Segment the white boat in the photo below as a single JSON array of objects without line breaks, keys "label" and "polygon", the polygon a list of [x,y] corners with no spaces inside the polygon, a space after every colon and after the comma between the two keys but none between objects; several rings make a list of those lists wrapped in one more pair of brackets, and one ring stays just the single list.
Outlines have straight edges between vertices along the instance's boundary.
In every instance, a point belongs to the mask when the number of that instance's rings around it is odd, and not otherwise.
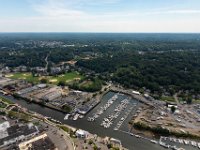
[{"label": "white boat", "polygon": [[184,140],[184,144],[187,145],[189,144],[189,141],[188,140]]},{"label": "white boat", "polygon": [[194,145],[196,148],[197,144],[194,140]]},{"label": "white boat", "polygon": [[79,118],[81,118],[81,119],[85,117],[82,115],[80,115]]},{"label": "white boat", "polygon": [[80,114],[76,114],[73,118],[74,121],[78,119],[79,115]]},{"label": "white boat", "polygon": [[118,128],[114,128],[115,131],[119,129]]},{"label": "white boat", "polygon": [[135,134],[131,133],[129,134],[132,136]]},{"label": "white boat", "polygon": [[66,117],[65,115],[64,120],[68,120],[70,115],[71,114],[66,114]]},{"label": "white boat", "polygon": [[196,148],[197,144],[195,141],[194,141],[191,141],[192,146],[195,146]]},{"label": "white boat", "polygon": [[183,140],[181,139],[179,139],[179,143],[183,144]]},{"label": "white boat", "polygon": [[138,135],[134,135],[136,136],[135,137],[140,138],[142,137]]},{"label": "white boat", "polygon": [[199,149],[200,149],[200,143],[197,144]]},{"label": "white boat", "polygon": [[125,119],[122,117],[121,120],[122,121]]},{"label": "white boat", "polygon": [[177,142],[177,139],[175,138],[173,138],[173,142]]},{"label": "white boat", "polygon": [[159,143],[155,140],[149,140],[153,143],[156,144]]}]

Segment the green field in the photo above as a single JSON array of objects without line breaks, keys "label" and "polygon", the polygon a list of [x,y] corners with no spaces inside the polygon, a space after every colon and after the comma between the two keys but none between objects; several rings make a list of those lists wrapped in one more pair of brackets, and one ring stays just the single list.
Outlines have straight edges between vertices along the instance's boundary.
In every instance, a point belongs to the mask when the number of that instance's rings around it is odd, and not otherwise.
[{"label": "green field", "polygon": [[61,81],[66,83],[71,82],[75,80],[80,80],[84,78],[85,77],[81,75],[77,72],[69,72],[71,73],[66,73],[61,75],[55,76],[45,76],[37,77],[33,77],[31,73],[16,73],[7,75],[7,77],[8,77],[12,79],[20,79],[25,80],[29,82],[35,83],[39,83],[41,79],[47,79],[47,83],[56,84],[57,84]]},{"label": "green field", "polygon": [[160,100],[168,102],[175,102],[175,99],[173,97],[167,96],[162,96]]},{"label": "green field", "polygon": [[16,73],[12,74],[9,74],[5,76],[12,79],[18,79],[25,80],[29,82],[33,82],[34,83],[39,82],[39,77],[33,77],[31,73]]},{"label": "green field", "polygon": [[76,80],[80,80],[84,78],[85,77],[81,75],[77,72],[69,72],[71,73],[66,73],[62,75],[56,76],[58,77],[49,76],[48,79],[49,82],[57,84],[58,82],[62,81],[66,83]]}]

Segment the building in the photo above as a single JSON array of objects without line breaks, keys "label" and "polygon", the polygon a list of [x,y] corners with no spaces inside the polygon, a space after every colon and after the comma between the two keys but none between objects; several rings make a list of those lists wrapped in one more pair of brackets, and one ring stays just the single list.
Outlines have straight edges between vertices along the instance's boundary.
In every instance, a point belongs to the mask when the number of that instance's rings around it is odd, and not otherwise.
[{"label": "building", "polygon": [[133,94],[140,95],[140,92],[136,91],[132,91]]},{"label": "building", "polygon": [[79,138],[87,138],[89,134],[88,132],[80,129],[76,131],[75,135]]},{"label": "building", "polygon": [[1,69],[1,72],[4,74],[12,72],[11,71],[9,67],[5,67]]},{"label": "building", "polygon": [[31,86],[33,87],[29,87],[21,90],[17,92],[17,94],[22,95],[33,91],[39,89],[39,87],[37,86]]},{"label": "building", "polygon": [[34,150],[55,150],[57,149],[54,144],[49,138],[45,132],[44,134],[37,136],[27,141],[20,143],[18,146],[20,150],[31,150],[29,149]]},{"label": "building", "polygon": [[42,88],[46,88],[48,86],[45,84],[38,84],[37,87]]},{"label": "building", "polygon": [[21,95],[32,92],[36,90],[45,88],[48,86],[45,84],[39,84],[37,85],[23,89],[17,92],[17,94]]},{"label": "building", "polygon": [[0,87],[2,88],[6,86],[15,84],[19,81],[13,80],[8,78],[0,77]]},{"label": "building", "polygon": [[45,95],[42,99],[46,100],[47,101],[51,101],[55,99],[59,98],[63,95],[62,94],[61,92],[56,90],[56,91],[51,92]]},{"label": "building", "polygon": [[51,70],[51,74],[57,74],[61,72],[63,70],[59,67],[52,67]]},{"label": "building", "polygon": [[23,66],[19,66],[13,69],[14,72],[27,72],[28,68],[27,70],[27,67],[22,65]]},{"label": "building", "polygon": [[31,123],[25,125],[19,124],[12,126],[8,125],[10,124],[4,122],[4,124],[0,126],[5,126],[2,128],[0,128],[0,150],[3,147],[8,146],[12,144],[14,144],[20,141],[25,140],[34,136],[38,134],[39,132],[38,128]]}]

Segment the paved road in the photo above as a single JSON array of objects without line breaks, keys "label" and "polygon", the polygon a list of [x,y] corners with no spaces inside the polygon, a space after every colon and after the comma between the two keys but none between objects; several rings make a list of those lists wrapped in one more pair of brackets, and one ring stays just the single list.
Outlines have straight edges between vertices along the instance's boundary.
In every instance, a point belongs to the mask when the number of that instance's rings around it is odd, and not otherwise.
[{"label": "paved road", "polygon": [[[7,106],[4,110],[7,112],[11,111],[11,109],[6,109],[11,106],[14,106],[10,108],[16,107],[20,107],[18,108],[20,109],[26,114],[31,116],[37,120],[41,122],[40,123],[44,125],[45,126],[44,124],[48,124],[49,125],[49,129],[47,133],[50,139],[54,142],[56,147],[60,150],[72,150],[76,149],[74,147],[74,143],[70,137],[66,132],[61,129],[58,128],[56,124],[52,122],[40,115],[36,113],[35,114],[31,114],[23,110],[19,105],[15,104],[8,104],[7,102],[1,101],[6,104],[7,104]],[[64,138],[64,142],[63,140]]]},{"label": "paved road", "polygon": [[129,95],[143,103],[144,103],[150,106],[154,107],[153,103],[143,97],[144,96],[133,94],[131,90],[128,90],[120,89],[116,87],[113,87],[112,85],[111,90],[113,90],[114,91],[123,93]]}]

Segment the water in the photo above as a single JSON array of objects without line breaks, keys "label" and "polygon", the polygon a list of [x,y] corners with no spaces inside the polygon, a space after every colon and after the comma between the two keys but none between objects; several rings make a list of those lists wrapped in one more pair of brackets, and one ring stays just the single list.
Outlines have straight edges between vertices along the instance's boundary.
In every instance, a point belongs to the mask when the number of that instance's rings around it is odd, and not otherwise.
[{"label": "water", "polygon": [[[88,116],[90,116],[95,112],[96,112],[98,108],[104,105],[109,98],[115,94],[117,93],[109,92],[102,98],[102,102],[96,107],[88,114],[82,119],[76,120],[78,121],[68,120],[64,120],[64,118],[65,114],[61,112],[44,107],[41,106],[37,104],[32,103],[30,104],[23,100],[17,100],[15,99],[11,96],[7,96],[11,101],[16,103],[28,109],[29,110],[39,113],[45,116],[51,117],[57,120],[61,121],[61,122],[74,127],[89,131],[91,133],[96,134],[102,137],[108,136],[111,137],[121,140],[123,146],[131,150],[164,150],[164,148],[158,145],[154,144],[149,141],[139,138],[137,138],[126,133],[119,131],[114,131],[113,128],[114,128],[116,124],[115,124],[108,129],[106,129],[100,126],[100,122],[101,123],[103,118],[112,112],[113,108],[123,99],[128,97],[126,96],[120,96],[118,100],[101,116],[94,122],[88,122],[87,120]],[[128,131],[128,122],[131,118],[134,113],[135,109],[134,109],[124,122],[119,130]],[[139,106],[140,104],[135,100],[131,99],[131,103],[138,103]],[[116,119],[114,123],[116,122],[117,123],[123,114],[123,113],[118,117],[120,118]]]}]

